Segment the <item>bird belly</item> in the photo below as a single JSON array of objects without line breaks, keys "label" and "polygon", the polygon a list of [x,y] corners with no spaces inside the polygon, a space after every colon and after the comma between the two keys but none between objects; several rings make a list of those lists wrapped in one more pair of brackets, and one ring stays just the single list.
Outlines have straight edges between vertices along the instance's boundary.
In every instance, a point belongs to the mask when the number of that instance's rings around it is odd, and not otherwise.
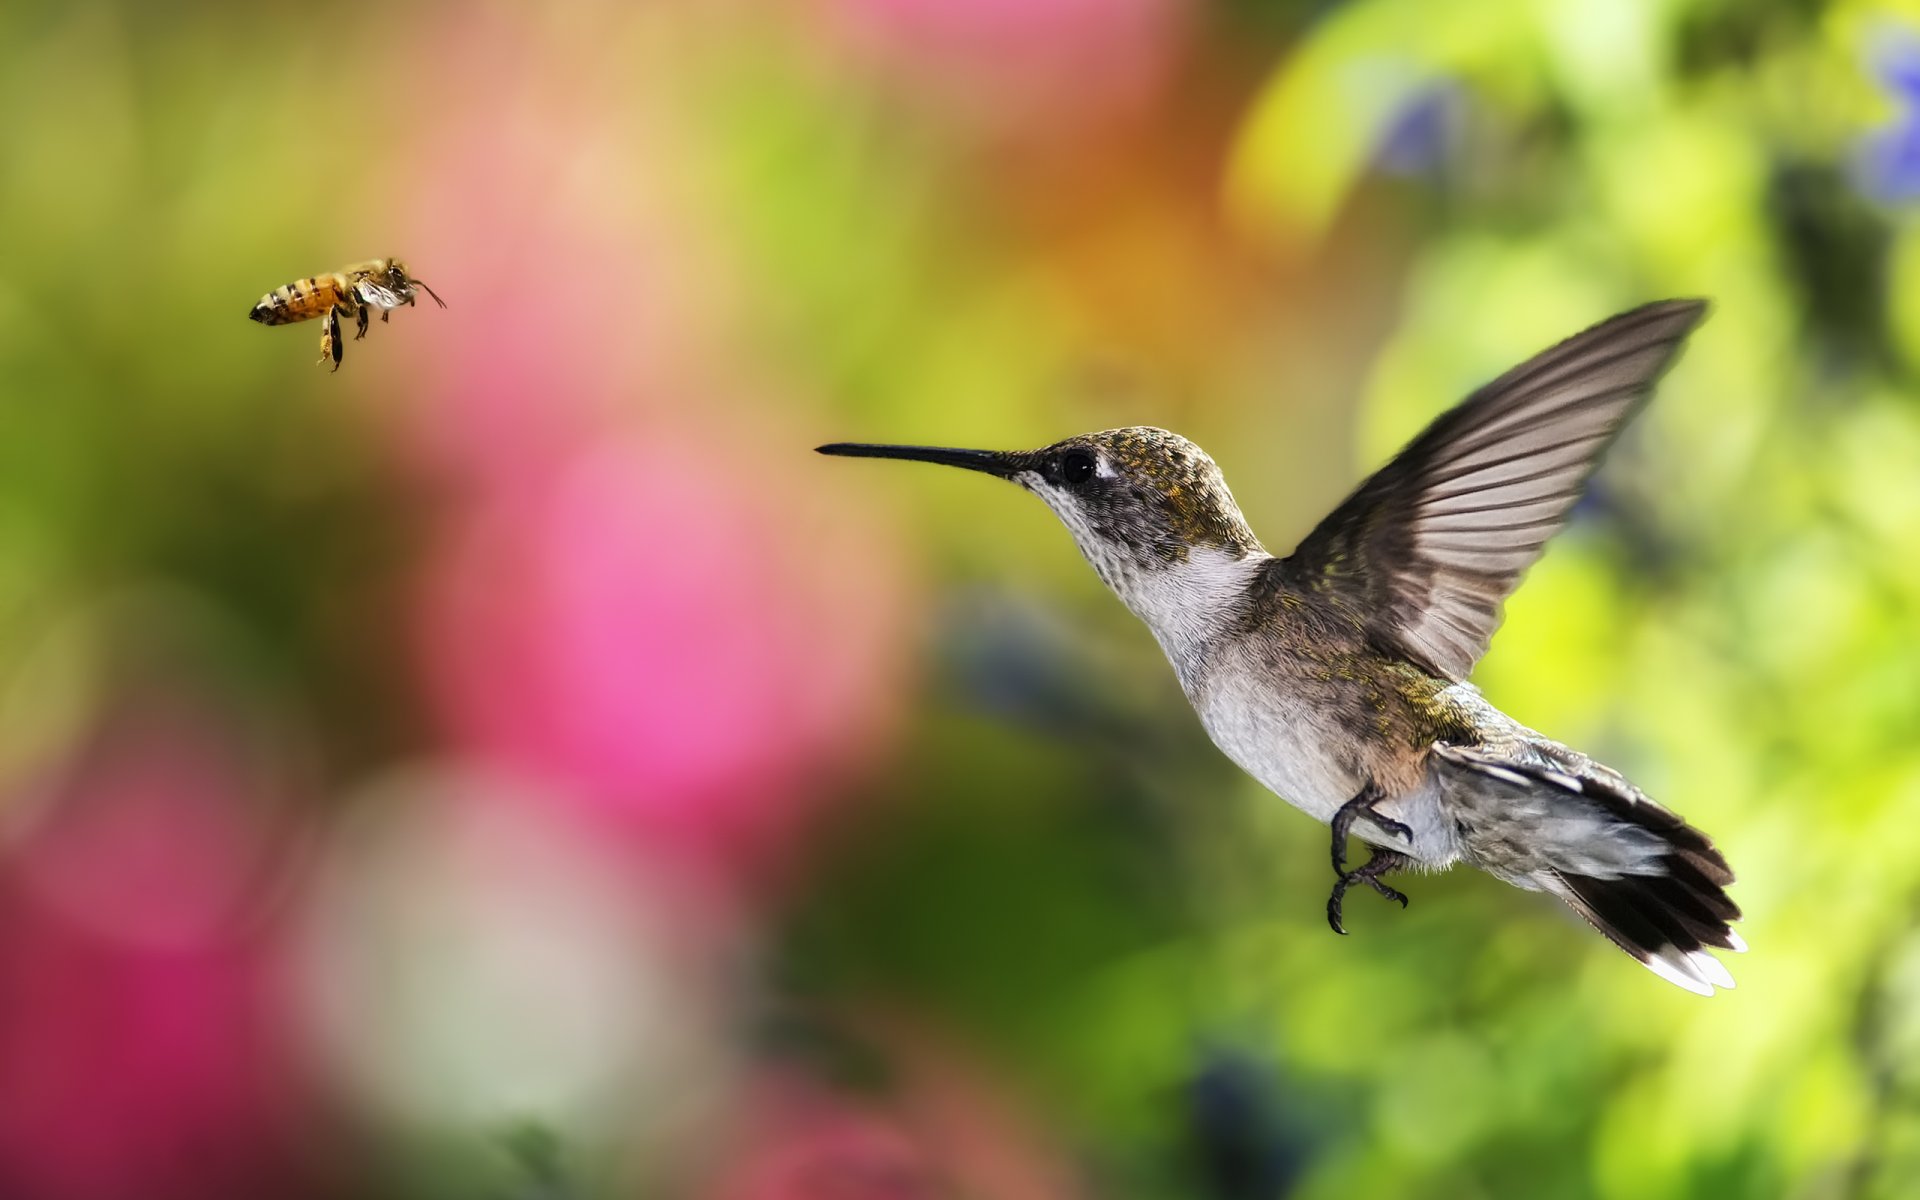
[{"label": "bird belly", "polygon": [[1442,806],[1439,787],[1425,768],[1419,769],[1413,785],[1398,787],[1363,765],[1357,753],[1344,752],[1354,735],[1337,728],[1317,706],[1284,700],[1265,681],[1215,677],[1199,695],[1189,695],[1211,740],[1231,761],[1285,801],[1324,824],[1361,790],[1370,774],[1388,793],[1376,806],[1381,814],[1413,829],[1412,846],[1362,818],[1353,825],[1353,833],[1369,843],[1411,852],[1417,859],[1437,867],[1458,858],[1457,835]]},{"label": "bird belly", "polygon": [[1327,749],[1327,742],[1308,712],[1288,713],[1267,705],[1246,703],[1244,697],[1212,696],[1197,706],[1202,723],[1215,745],[1243,770],[1296,807],[1324,823],[1359,790],[1359,783]]}]

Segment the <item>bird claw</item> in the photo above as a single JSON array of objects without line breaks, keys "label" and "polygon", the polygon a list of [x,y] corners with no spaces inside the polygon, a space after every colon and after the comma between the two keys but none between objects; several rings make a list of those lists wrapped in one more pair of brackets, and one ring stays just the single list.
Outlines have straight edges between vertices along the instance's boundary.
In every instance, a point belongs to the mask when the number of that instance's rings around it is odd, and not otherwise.
[{"label": "bird claw", "polygon": [[1378,813],[1375,806],[1386,797],[1370,778],[1358,794],[1340,807],[1331,820],[1332,844],[1332,862],[1335,873],[1343,876],[1346,872],[1344,851],[1351,827],[1355,820],[1363,816],[1388,835],[1403,837],[1411,847],[1412,832],[1409,826]]},{"label": "bird claw", "polygon": [[1380,879],[1381,874],[1404,866],[1412,861],[1410,857],[1395,851],[1374,848],[1367,863],[1350,871],[1340,871],[1327,905],[1327,915],[1330,926],[1335,933],[1344,936],[1348,934],[1341,922],[1344,895],[1350,886],[1357,883],[1364,883],[1387,899],[1398,902],[1404,910],[1408,906],[1409,898]]}]

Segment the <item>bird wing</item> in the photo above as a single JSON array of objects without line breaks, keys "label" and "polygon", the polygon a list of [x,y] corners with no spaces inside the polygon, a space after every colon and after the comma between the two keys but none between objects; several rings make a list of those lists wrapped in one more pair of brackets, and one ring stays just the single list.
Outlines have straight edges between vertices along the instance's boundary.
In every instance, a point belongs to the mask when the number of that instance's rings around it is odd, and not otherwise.
[{"label": "bird wing", "polygon": [[1500,622],[1501,604],[1560,528],[1606,448],[1649,395],[1652,387],[1707,309],[1703,300],[1669,300],[1617,315],[1516,367],[1444,413],[1316,527],[1285,562],[1284,570],[1296,585],[1344,597],[1381,643],[1398,649],[1440,675],[1464,680]]}]

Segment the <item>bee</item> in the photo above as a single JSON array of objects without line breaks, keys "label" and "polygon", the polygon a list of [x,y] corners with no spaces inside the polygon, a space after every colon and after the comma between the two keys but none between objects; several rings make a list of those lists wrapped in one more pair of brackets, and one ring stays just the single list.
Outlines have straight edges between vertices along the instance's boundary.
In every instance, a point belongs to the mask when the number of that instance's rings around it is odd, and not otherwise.
[{"label": "bee", "polygon": [[405,264],[395,257],[366,261],[328,274],[301,279],[265,294],[248,313],[251,320],[267,325],[289,324],[318,317],[323,321],[319,364],[331,361],[336,372],[342,360],[344,349],[339,320],[343,317],[356,321],[355,341],[366,336],[371,312],[377,311],[383,324],[388,321],[391,309],[415,304],[416,288],[423,289],[442,309],[447,306],[427,284],[411,276]]}]

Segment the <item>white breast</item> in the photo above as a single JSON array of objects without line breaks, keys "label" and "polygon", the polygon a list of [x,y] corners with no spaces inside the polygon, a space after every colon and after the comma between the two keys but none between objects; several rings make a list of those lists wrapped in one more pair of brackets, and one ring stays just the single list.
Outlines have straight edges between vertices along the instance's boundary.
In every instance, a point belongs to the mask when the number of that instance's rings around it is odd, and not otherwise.
[{"label": "white breast", "polygon": [[1337,744],[1333,732],[1322,728],[1312,712],[1286,705],[1267,683],[1231,669],[1217,671],[1201,694],[1188,693],[1210,738],[1238,766],[1286,801],[1322,822],[1329,821],[1334,812],[1356,793],[1361,783],[1340,766],[1327,747]]},{"label": "white breast", "polygon": [[[1218,656],[1220,632],[1268,558],[1264,553],[1237,558],[1208,548],[1195,548],[1184,562],[1130,576],[1117,588],[1123,600],[1154,631],[1211,738],[1237,765],[1290,802],[1323,822],[1357,791],[1358,781],[1348,779],[1325,750],[1335,743],[1311,713],[1277,692],[1270,679]],[[1205,664],[1205,679],[1195,677]]]}]

